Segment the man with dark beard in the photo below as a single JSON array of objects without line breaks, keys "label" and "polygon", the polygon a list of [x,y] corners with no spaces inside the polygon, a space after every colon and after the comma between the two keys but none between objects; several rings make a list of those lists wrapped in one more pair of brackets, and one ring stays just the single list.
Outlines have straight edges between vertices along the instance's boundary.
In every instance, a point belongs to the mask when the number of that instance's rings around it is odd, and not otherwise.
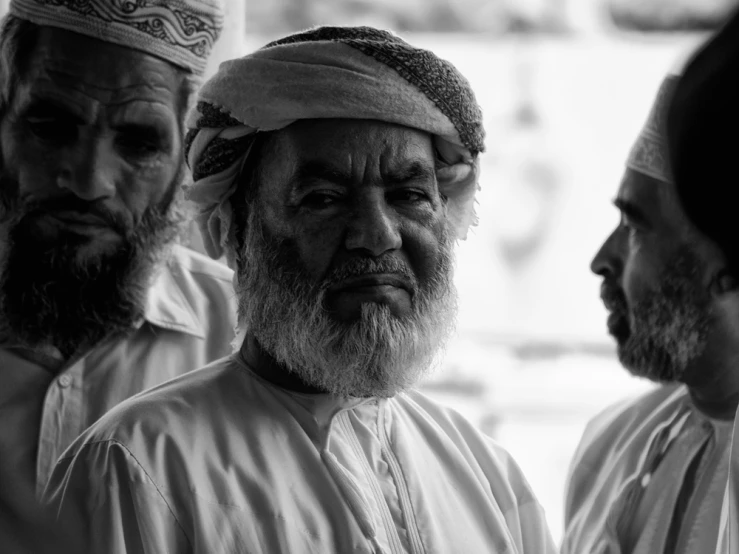
[{"label": "man with dark beard", "polygon": [[226,62],[200,92],[200,102],[190,117],[187,150],[195,181],[190,196],[200,204],[206,246],[214,258],[224,254],[236,268],[241,347],[234,355],[121,404],[84,434],[58,463],[46,492],[53,508],[98,552],[195,552],[308,553],[383,552],[554,553],[542,510],[511,456],[458,415],[410,389],[430,367],[453,327],[455,299],[452,277],[454,239],[464,238],[471,223],[484,135],[480,110],[467,82],[452,65],[386,31],[363,27],[322,27],[279,40],[243,58]]},{"label": "man with dark beard", "polygon": [[[14,0],[0,32],[0,416],[0,500],[11,503],[24,493],[28,499],[42,492],[55,461],[82,431],[120,401],[229,353],[233,333],[231,272],[226,267],[175,244],[184,216],[181,187],[186,168],[182,149],[185,115],[222,24],[222,7],[212,1],[142,4],[95,0],[85,2]],[[16,512],[13,532],[27,520]],[[42,530],[27,522],[37,535]],[[14,546],[0,539],[9,550]]]},{"label": "man with dark beard", "polygon": [[602,299],[610,314],[607,327],[617,341],[619,360],[633,374],[661,384],[645,396],[609,408],[589,423],[572,464],[566,500],[566,532],[563,553],[600,553],[669,554],[712,553],[716,547],[722,501],[728,476],[732,428],[739,382],[733,376],[736,351],[735,324],[721,306],[731,289],[725,270],[728,261],[715,241],[698,229],[685,213],[674,185],[665,140],[665,115],[679,78],[671,76],[665,80],[644,130],[632,150],[615,203],[621,213],[621,222],[592,261],[592,270],[603,278]]}]

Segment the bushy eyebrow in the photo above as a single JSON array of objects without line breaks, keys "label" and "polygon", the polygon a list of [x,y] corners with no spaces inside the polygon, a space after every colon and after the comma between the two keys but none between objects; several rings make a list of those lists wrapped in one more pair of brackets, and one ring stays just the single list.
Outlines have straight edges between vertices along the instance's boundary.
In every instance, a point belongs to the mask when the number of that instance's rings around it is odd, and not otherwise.
[{"label": "bushy eyebrow", "polygon": [[[348,173],[340,170],[323,161],[306,161],[297,167],[290,180],[294,185],[296,189],[300,189],[304,185],[317,181],[326,181],[341,186],[350,186],[353,177]],[[429,181],[435,179],[435,169],[419,161],[413,161],[405,166],[394,169],[384,174],[382,179],[387,186],[396,186],[415,181]]]},{"label": "bushy eyebrow", "polygon": [[645,226],[645,227],[650,226],[650,222],[643,210],[640,209],[637,205],[632,202],[622,198],[616,198],[613,202],[616,207],[620,210],[622,214],[626,216],[638,225]]},{"label": "bushy eyebrow", "polygon": [[411,182],[418,181],[432,181],[435,177],[435,170],[422,162],[414,161],[404,167],[396,169],[387,173],[384,178],[386,183],[390,185],[400,185]]},{"label": "bushy eyebrow", "polygon": [[324,181],[343,186],[348,186],[351,180],[350,175],[322,161],[307,161],[300,164],[296,169],[290,179],[290,183],[298,190],[309,184],[319,181]]},{"label": "bushy eyebrow", "polygon": [[22,115],[27,118],[52,119],[62,119],[77,124],[82,125],[86,123],[83,117],[79,114],[58,102],[50,99],[34,99],[22,108]]}]

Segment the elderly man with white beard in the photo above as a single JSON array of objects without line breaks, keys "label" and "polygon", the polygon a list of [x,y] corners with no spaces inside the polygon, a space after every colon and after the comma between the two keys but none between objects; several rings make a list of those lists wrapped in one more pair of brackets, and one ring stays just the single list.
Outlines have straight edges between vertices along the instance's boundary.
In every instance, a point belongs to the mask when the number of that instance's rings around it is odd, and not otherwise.
[{"label": "elderly man with white beard", "polygon": [[431,553],[554,553],[541,507],[511,456],[463,418],[411,389],[428,370],[454,325],[455,295],[452,279],[454,239],[464,238],[471,223],[484,135],[480,110],[467,81],[452,65],[386,31],[365,27],[323,27],[286,37],[243,58],[227,62],[202,89],[186,146],[195,181],[190,196],[200,204],[206,246],[215,258],[224,253],[235,268],[242,341],[238,353],[124,403],[85,433],[58,463],[46,493],[53,509],[98,552]]}]

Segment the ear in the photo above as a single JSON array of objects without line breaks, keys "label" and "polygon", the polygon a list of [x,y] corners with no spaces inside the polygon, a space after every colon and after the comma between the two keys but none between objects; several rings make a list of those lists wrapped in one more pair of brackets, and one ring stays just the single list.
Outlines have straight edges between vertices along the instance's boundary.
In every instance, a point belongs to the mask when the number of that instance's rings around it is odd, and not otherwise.
[{"label": "ear", "polygon": [[709,285],[709,290],[714,297],[723,296],[730,293],[739,291],[739,279],[726,268],[721,268],[713,276]]}]

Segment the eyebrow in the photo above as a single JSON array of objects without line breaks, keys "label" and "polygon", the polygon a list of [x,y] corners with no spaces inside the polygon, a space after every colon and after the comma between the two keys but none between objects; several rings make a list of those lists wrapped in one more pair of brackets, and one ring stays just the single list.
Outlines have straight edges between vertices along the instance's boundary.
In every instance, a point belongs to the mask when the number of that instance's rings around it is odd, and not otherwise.
[{"label": "eyebrow", "polygon": [[316,181],[325,181],[341,185],[348,185],[351,179],[350,175],[335,168],[323,162],[317,161],[308,161],[303,163],[299,166],[291,177],[290,181],[297,190],[303,189],[303,187]]},{"label": "eyebrow", "polygon": [[[352,175],[321,161],[307,161],[299,166],[291,178],[291,182],[299,189],[306,184],[317,181],[325,181],[344,186],[348,186],[352,180]],[[422,162],[414,161],[403,167],[392,170],[383,176],[383,180],[386,185],[395,186],[414,181],[430,180],[435,178],[435,170]]]},{"label": "eyebrow", "polygon": [[427,181],[435,179],[435,170],[424,164],[418,161],[414,161],[404,167],[389,172],[385,177],[385,181],[391,185],[401,185],[409,182],[420,181]]},{"label": "eyebrow", "polygon": [[650,226],[649,220],[644,212],[637,205],[630,201],[621,198],[617,198],[612,202],[622,213],[632,220],[638,225],[641,225],[646,227]]},{"label": "eyebrow", "polygon": [[23,116],[27,118],[31,117],[40,118],[50,118],[63,119],[76,124],[82,124],[86,123],[85,119],[78,113],[68,107],[50,99],[35,99],[22,109]]},{"label": "eyebrow", "polygon": [[116,131],[133,135],[152,140],[163,140],[167,138],[161,127],[153,123],[152,124],[136,123],[130,123],[122,123],[113,127]]}]

